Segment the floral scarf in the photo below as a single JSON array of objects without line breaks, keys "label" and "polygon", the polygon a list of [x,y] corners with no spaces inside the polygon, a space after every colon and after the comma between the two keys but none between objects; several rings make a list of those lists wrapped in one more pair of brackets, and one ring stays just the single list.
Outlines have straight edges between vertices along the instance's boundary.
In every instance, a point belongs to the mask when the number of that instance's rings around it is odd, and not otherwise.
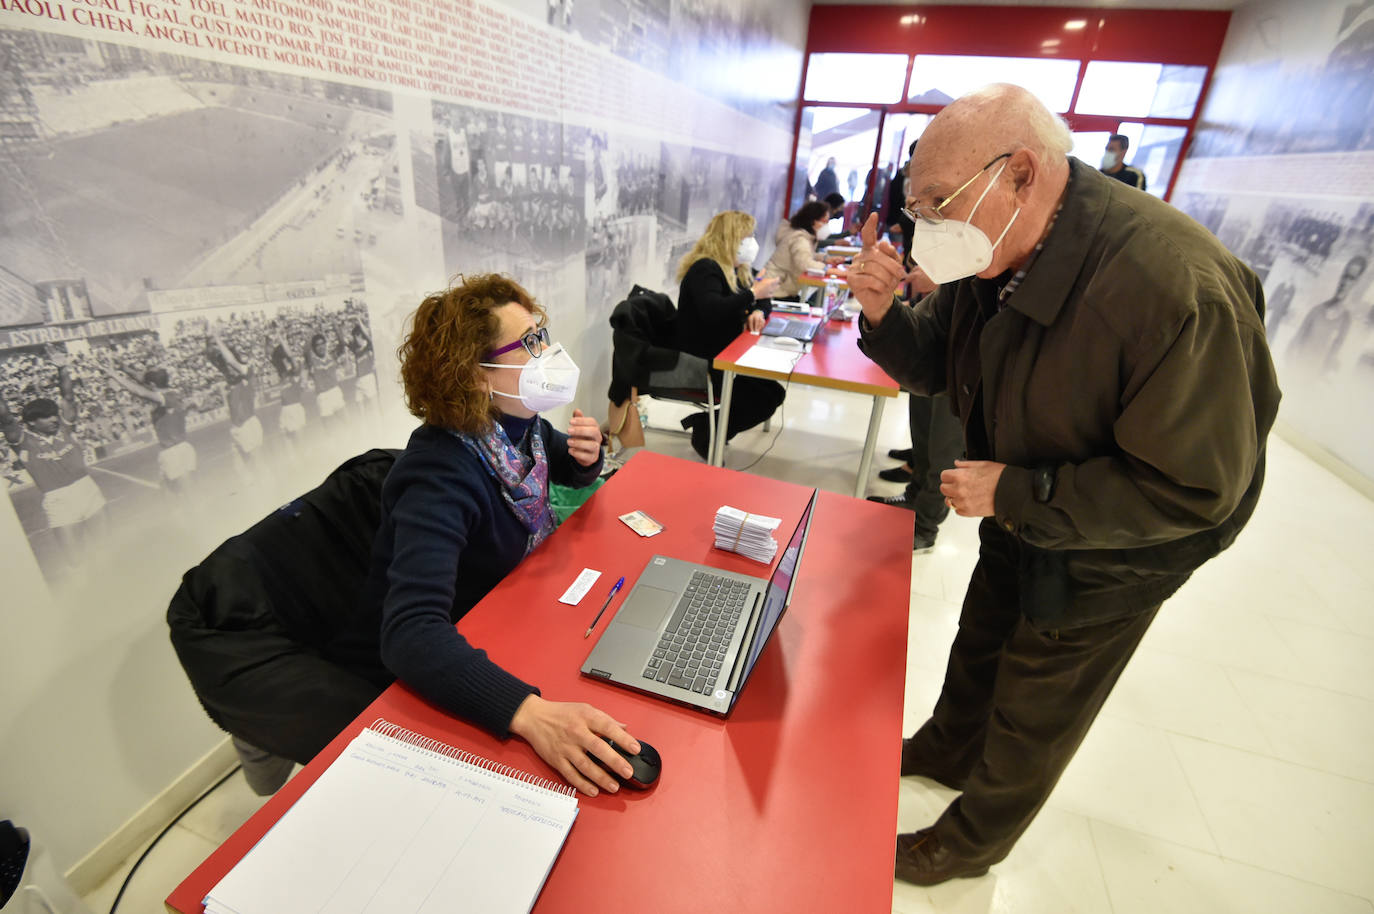
[{"label": "floral scarf", "polygon": [[535,422],[525,434],[530,443],[530,455],[525,454],[519,446],[511,443],[503,427],[497,422],[486,434],[474,436],[451,432],[479,458],[490,475],[498,482],[505,502],[530,533],[525,550],[526,556],[556,528],[556,518],[548,498],[549,467],[542,439]]}]

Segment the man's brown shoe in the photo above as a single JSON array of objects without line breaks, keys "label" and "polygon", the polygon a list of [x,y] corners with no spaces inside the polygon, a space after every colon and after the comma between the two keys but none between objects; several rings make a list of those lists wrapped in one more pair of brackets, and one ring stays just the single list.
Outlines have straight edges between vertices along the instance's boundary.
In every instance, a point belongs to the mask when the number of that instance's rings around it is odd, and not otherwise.
[{"label": "man's brown shoe", "polygon": [[923,886],[931,886],[956,878],[971,878],[986,875],[989,866],[960,859],[947,847],[943,844],[933,830],[928,828],[913,833],[898,835],[895,859],[895,877],[906,882]]},{"label": "man's brown shoe", "polygon": [[967,777],[954,775],[940,770],[926,757],[920,754],[912,738],[904,738],[902,742],[902,751],[900,773],[901,777],[914,776],[925,777],[951,789],[961,791],[965,789]]}]

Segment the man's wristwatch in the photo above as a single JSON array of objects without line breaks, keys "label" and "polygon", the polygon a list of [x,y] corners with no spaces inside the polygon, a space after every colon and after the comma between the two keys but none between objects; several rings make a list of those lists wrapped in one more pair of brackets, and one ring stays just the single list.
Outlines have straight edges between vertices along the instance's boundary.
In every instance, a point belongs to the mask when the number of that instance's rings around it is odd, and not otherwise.
[{"label": "man's wristwatch", "polygon": [[1046,503],[1052,498],[1056,477],[1056,469],[1052,466],[1041,466],[1034,470],[1032,480],[1032,492],[1035,502]]}]

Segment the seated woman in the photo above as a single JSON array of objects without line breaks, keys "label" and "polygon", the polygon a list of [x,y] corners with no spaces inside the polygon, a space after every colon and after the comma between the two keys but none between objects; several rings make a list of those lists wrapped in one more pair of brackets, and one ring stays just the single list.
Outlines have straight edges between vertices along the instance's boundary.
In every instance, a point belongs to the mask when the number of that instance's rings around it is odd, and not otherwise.
[{"label": "seated woman", "polygon": [[575,410],[566,436],[537,414],[572,402],[579,371],[561,344],[551,344],[543,310],[519,284],[500,275],[478,275],[424,300],[400,349],[402,378],[409,410],[422,421],[385,481],[364,606],[380,614],[380,657],[391,672],[430,701],[501,736],[518,735],[573,786],[589,795],[617,790],[617,782],[590,759],[589,752],[627,777],[632,769],[601,737],[638,752],[638,742],[608,715],[586,704],[551,701],[468,642],[453,625],[554,530],[555,518],[547,496],[550,481],[581,488],[595,480],[602,464],[598,422]]},{"label": "seated woman", "polygon": [[797,300],[800,289],[799,280],[808,269],[824,271],[825,263],[816,257],[816,245],[830,218],[830,209],[825,203],[814,201],[805,204],[786,222],[778,230],[775,249],[764,269],[764,276],[779,278],[776,297]]},{"label": "seated woman", "polygon": [[[764,327],[771,312],[770,296],[779,283],[775,277],[753,280],[751,265],[758,252],[754,218],[745,212],[725,211],[713,217],[702,236],[681,262],[677,273],[680,284],[677,324],[679,349],[711,361],[745,329],[756,333]],[[735,378],[727,439],[766,420],[783,403],[784,387],[773,380],[740,376]],[[692,447],[705,460],[710,433],[708,416],[697,412],[680,423],[692,433]],[[723,373],[713,369],[710,375],[718,397],[722,388]]]}]

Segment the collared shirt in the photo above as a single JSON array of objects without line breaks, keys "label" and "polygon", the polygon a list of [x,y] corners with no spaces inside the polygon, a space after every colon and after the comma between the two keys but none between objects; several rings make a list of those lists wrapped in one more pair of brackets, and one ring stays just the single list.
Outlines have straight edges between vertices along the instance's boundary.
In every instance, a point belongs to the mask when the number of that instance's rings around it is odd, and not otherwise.
[{"label": "collared shirt", "polygon": [[[1009,281],[1002,288],[998,298],[999,310],[1006,306],[1007,301],[1024,280],[1031,267],[1039,256],[1052,232],[1063,209],[1063,197],[1061,201],[1053,214],[1046,230],[1030,255]],[[1067,187],[1064,196],[1070,192]],[[1068,184],[1072,184],[1072,176]]]},{"label": "collared shirt", "polygon": [[69,425],[64,421],[53,436],[44,436],[30,428],[25,428],[24,435],[17,447],[20,458],[39,489],[44,493],[62,488],[88,475],[82,448]]}]

